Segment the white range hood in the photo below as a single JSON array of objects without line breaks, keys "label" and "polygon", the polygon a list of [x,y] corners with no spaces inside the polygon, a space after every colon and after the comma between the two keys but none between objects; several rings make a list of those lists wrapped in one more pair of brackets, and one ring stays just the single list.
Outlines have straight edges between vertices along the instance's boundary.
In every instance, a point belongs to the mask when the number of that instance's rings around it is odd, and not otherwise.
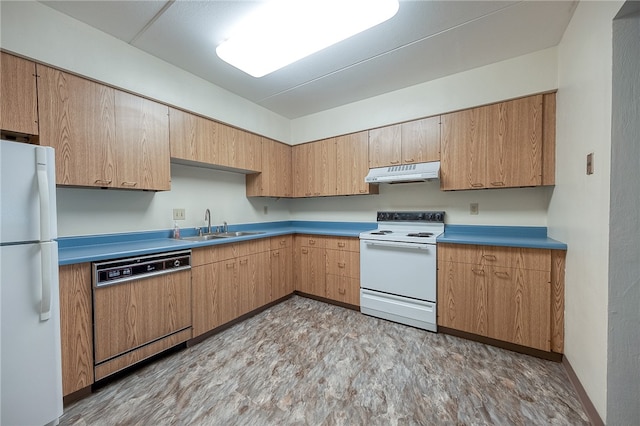
[{"label": "white range hood", "polygon": [[365,179],[365,183],[397,183],[420,182],[431,180],[439,178],[440,162],[435,160],[435,162],[419,163],[385,167],[371,169]]}]

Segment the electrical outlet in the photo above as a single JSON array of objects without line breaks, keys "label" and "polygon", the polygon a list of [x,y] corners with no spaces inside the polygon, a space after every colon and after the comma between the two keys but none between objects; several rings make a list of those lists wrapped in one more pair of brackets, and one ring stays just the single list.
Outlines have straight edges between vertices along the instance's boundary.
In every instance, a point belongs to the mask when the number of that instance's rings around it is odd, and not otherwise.
[{"label": "electrical outlet", "polygon": [[268,207],[269,206],[265,205],[263,207],[263,214],[266,215],[268,214]]},{"label": "electrical outlet", "polygon": [[470,215],[478,215],[479,213],[479,204],[477,203],[470,203]]},{"label": "electrical outlet", "polygon": [[173,209],[173,220],[185,220],[186,218],[185,209],[177,208],[175,209]]}]

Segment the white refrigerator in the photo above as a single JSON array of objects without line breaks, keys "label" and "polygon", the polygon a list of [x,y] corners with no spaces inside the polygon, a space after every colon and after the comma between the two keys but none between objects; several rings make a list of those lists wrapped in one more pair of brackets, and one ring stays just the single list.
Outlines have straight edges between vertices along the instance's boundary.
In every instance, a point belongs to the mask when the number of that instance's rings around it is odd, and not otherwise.
[{"label": "white refrigerator", "polygon": [[0,140],[0,318],[0,400],[0,424],[4,426],[41,425],[56,424],[63,412],[58,271],[57,226],[54,149],[50,148]]}]

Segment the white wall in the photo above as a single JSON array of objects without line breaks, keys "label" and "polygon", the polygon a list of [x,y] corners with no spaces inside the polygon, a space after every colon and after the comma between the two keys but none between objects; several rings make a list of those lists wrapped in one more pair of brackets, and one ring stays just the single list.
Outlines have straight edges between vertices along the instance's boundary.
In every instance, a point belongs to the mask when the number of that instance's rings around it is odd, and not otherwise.
[{"label": "white wall", "polygon": [[32,0],[24,1],[0,1],[1,19],[0,46],[4,49],[53,66],[70,71],[173,105],[204,115],[283,142],[289,142],[289,120],[165,62],[85,24]]},{"label": "white wall", "polygon": [[293,144],[305,142],[438,114],[555,89],[557,88],[557,58],[556,47],[544,50],[459,73],[378,96],[292,120],[291,125],[291,140]]},{"label": "white wall", "polygon": [[[288,220],[290,216],[289,205],[290,201],[267,198],[248,199],[245,195],[245,176],[241,174],[203,168],[172,164],[171,169],[172,187],[171,191],[157,193],[136,191],[69,188],[57,188],[59,236],[66,236],[167,229],[173,228],[172,212],[173,208],[186,208],[186,219],[177,223],[182,227],[203,226],[205,209],[210,208],[212,225],[218,225],[226,221],[230,224]],[[264,206],[267,206],[267,215],[264,214]]]},{"label": "white wall", "polygon": [[[559,88],[557,102],[557,152],[556,187],[551,199],[548,217],[550,235],[568,244],[566,275],[565,354],[601,417],[606,420],[607,337],[609,213],[611,129],[612,19],[621,6],[621,2],[580,2],[559,46],[558,55]],[[586,176],[586,154],[594,152],[595,174]]]}]

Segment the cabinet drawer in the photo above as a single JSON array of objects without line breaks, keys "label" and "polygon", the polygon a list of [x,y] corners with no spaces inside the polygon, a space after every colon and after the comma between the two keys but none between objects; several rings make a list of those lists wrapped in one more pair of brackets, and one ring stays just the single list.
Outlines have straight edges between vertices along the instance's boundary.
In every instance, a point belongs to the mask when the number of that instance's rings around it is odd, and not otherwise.
[{"label": "cabinet drawer", "polygon": [[338,237],[333,237],[326,240],[326,248],[329,249],[339,250],[352,251],[359,252],[359,238],[352,238],[346,237],[342,238]]},{"label": "cabinet drawer", "polygon": [[308,247],[325,248],[327,241],[327,237],[322,236],[318,235],[297,235],[296,238],[296,244],[300,247]]},{"label": "cabinet drawer", "polygon": [[359,306],[360,304],[359,298],[360,294],[360,284],[359,279],[355,278],[328,274],[326,277],[326,297],[330,299],[353,305]]},{"label": "cabinet drawer", "polygon": [[258,253],[265,252],[270,250],[270,244],[269,239],[263,238],[244,242],[235,243],[236,248],[235,250],[236,256],[247,256]]},{"label": "cabinet drawer", "polygon": [[360,277],[359,253],[355,252],[347,251],[334,250],[326,249],[326,269],[328,274],[334,274],[340,276],[356,278]]},{"label": "cabinet drawer", "polygon": [[438,257],[441,261],[481,265],[488,265],[500,267],[547,271],[551,271],[550,250],[530,248],[489,246],[481,245],[449,244],[438,244]]},{"label": "cabinet drawer", "polygon": [[273,237],[269,239],[270,247],[271,250],[276,250],[284,248],[291,247],[293,238],[291,235],[284,235],[286,236]]}]

